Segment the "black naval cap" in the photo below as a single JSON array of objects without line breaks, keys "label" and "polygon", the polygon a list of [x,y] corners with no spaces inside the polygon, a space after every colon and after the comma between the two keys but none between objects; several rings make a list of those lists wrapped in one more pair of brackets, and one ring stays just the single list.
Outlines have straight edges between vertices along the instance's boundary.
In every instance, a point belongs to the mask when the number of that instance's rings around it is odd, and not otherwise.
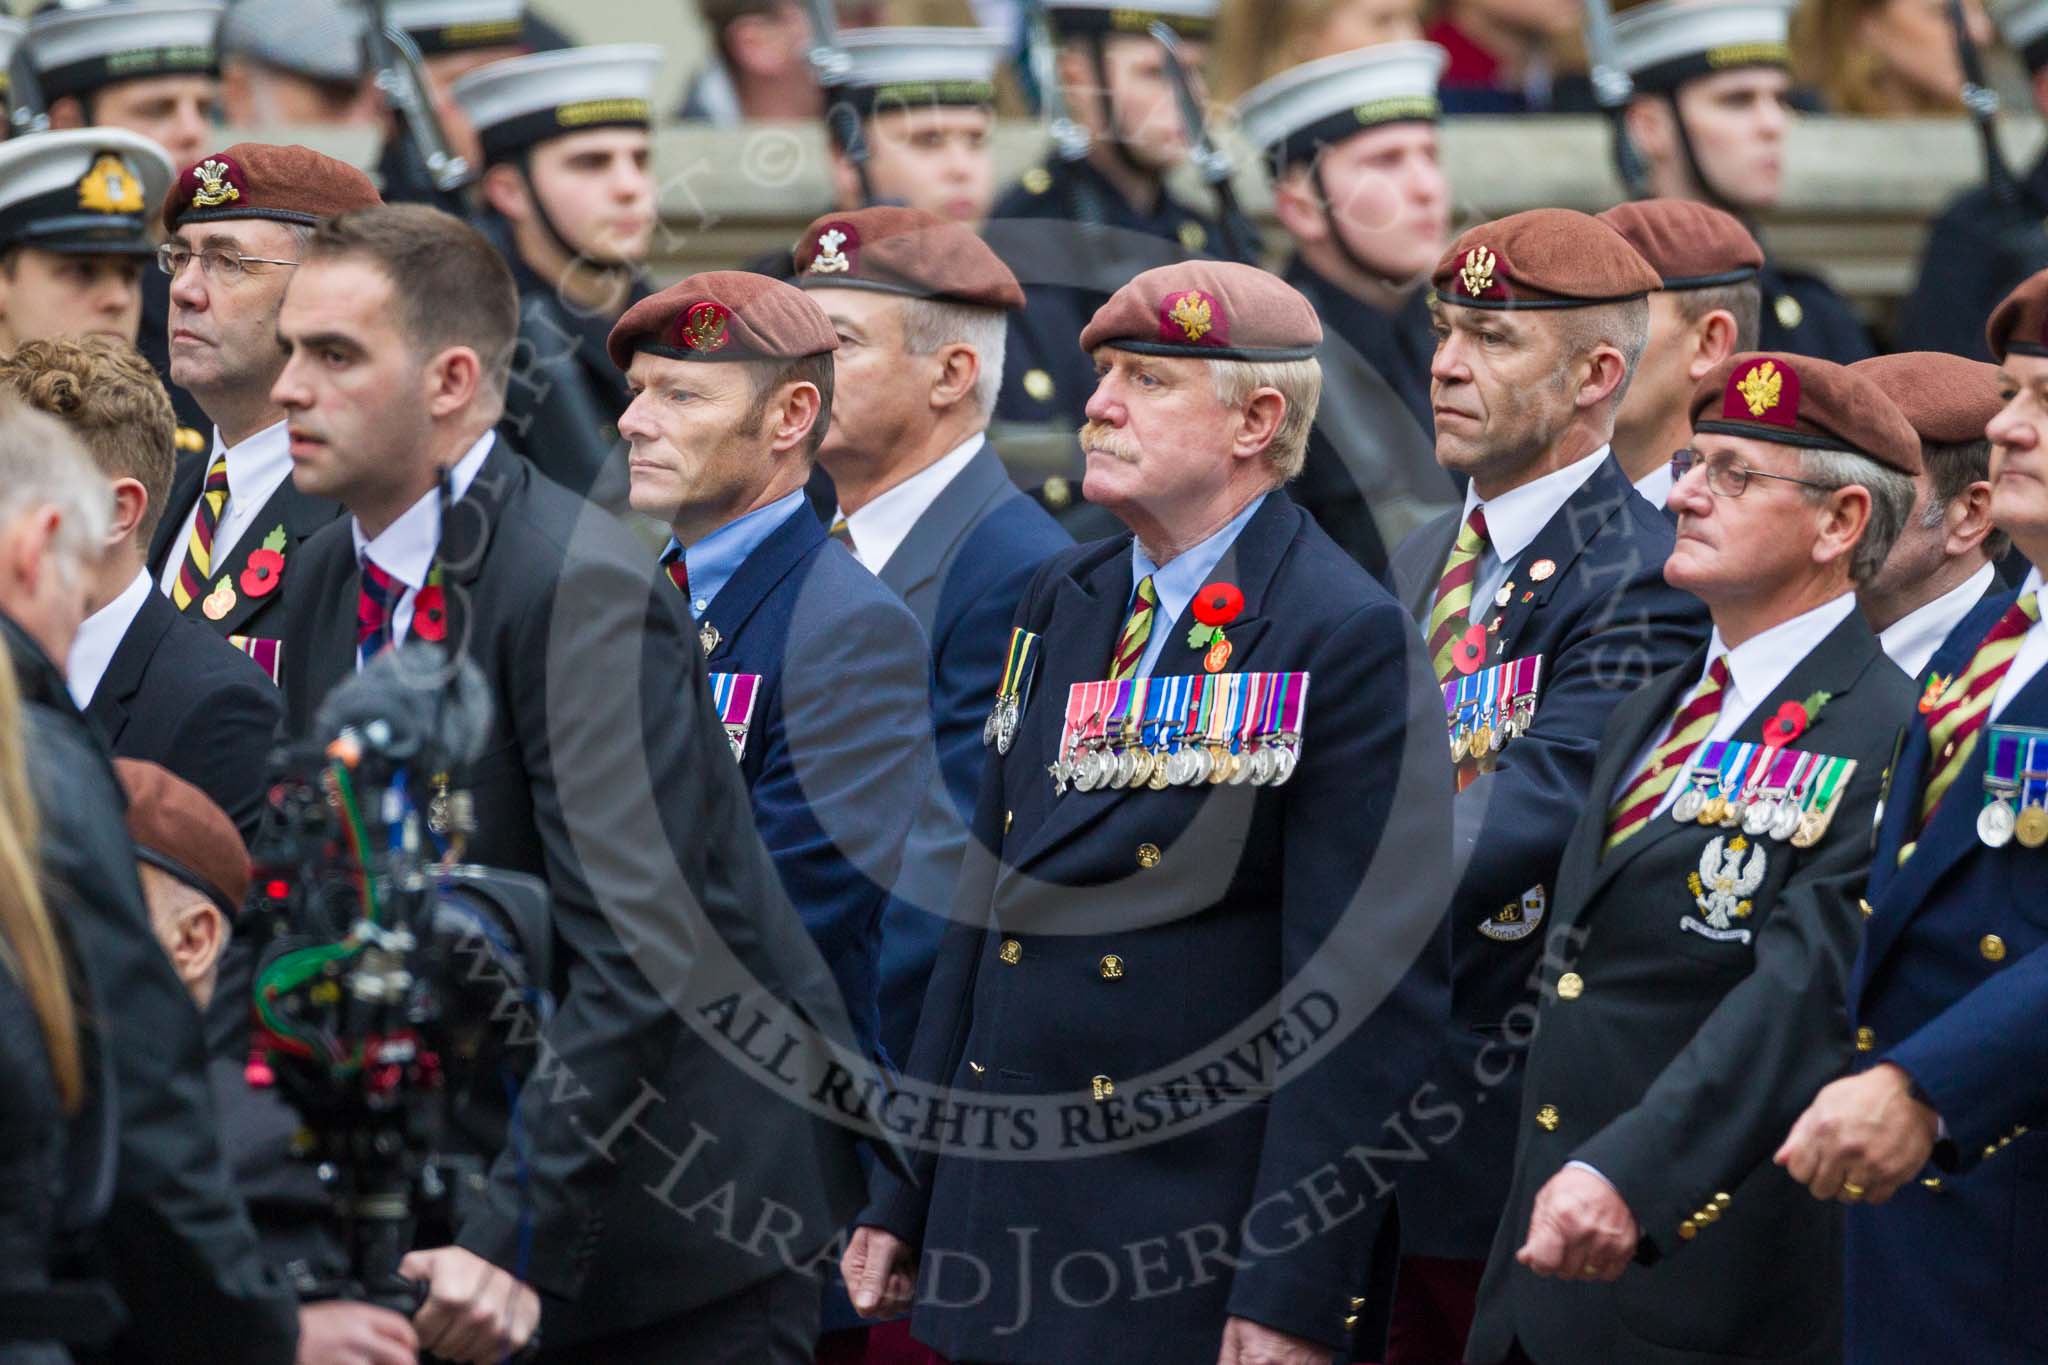
[{"label": "black naval cap", "polygon": [[151,255],[155,249],[151,233],[152,215],[172,182],[173,168],[169,155],[152,140],[122,128],[88,128],[29,134],[0,143],[0,246],[24,245],[67,254]]}]

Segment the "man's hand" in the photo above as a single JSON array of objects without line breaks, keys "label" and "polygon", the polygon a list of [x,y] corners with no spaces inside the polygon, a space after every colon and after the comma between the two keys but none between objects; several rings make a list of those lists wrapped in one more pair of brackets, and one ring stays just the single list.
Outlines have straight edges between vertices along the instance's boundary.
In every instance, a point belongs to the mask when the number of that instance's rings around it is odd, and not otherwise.
[{"label": "man's hand", "polygon": [[428,1283],[428,1296],[412,1321],[422,1347],[449,1360],[471,1365],[496,1365],[508,1355],[524,1348],[535,1332],[541,1316],[537,1293],[502,1269],[461,1247],[410,1252],[400,1263],[399,1275]]},{"label": "man's hand", "polygon": [[1839,1079],[1824,1087],[1797,1121],[1773,1160],[1819,1199],[1882,1204],[1927,1163],[1937,1139],[1940,1120],[1932,1108],[1911,1096],[1911,1079],[1901,1067],[1884,1062],[1864,1073]]},{"label": "man's hand", "polygon": [[373,1305],[343,1300],[307,1304],[298,1309],[299,1342],[294,1365],[416,1365],[420,1345],[410,1321],[401,1314]]},{"label": "man's hand", "polygon": [[1517,1260],[1538,1276],[1607,1281],[1616,1280],[1634,1257],[1640,1237],[1639,1225],[1625,1201],[1604,1178],[1578,1167],[1566,1166],[1543,1185],[1534,1201],[1525,1243],[1517,1253]]},{"label": "man's hand", "polygon": [[1243,1318],[1230,1317],[1227,1321],[1217,1365],[1330,1365],[1334,1353],[1326,1346],[1282,1333]]},{"label": "man's hand", "polygon": [[866,1318],[887,1318],[899,1315],[909,1308],[916,1283],[916,1261],[911,1248],[892,1234],[878,1227],[863,1226],[856,1228],[842,1257],[841,1272],[856,1312]]}]

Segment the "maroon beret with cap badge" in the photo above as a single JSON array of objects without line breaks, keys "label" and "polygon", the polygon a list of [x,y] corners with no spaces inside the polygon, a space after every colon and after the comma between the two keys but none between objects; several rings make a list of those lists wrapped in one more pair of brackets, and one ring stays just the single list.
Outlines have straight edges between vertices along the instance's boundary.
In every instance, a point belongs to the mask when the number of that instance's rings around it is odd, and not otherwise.
[{"label": "maroon beret with cap badge", "polygon": [[384,203],[370,179],[354,167],[304,146],[239,143],[186,167],[166,195],[161,216],[166,230],[173,231],[186,224],[235,219],[264,219],[309,226],[351,210]]},{"label": "maroon beret with cap badge", "polygon": [[748,271],[713,271],[691,276],[640,301],[627,310],[610,333],[606,348],[615,366],[627,370],[635,354],[643,351],[670,359],[707,362],[788,361],[837,350],[837,336],[831,321],[817,304],[788,283]]},{"label": "maroon beret with cap badge", "polygon": [[1922,473],[1919,436],[1901,410],[1872,379],[1833,362],[1805,356],[1753,352],[1731,357],[1701,379],[1693,392],[1690,409],[1694,430],[1762,440],[1791,446],[1859,453],[1912,477]]},{"label": "maroon beret with cap badge", "polygon": [[1012,271],[976,233],[966,226],[917,208],[879,206],[817,218],[806,228],[793,253],[796,287],[867,289],[1005,311],[1023,308],[1026,298]]},{"label": "maroon beret with cap badge", "polygon": [[246,898],[252,875],[249,855],[233,820],[203,791],[155,763],[117,757],[114,766],[127,800],[126,823],[139,860],[162,870],[212,900],[232,923]]},{"label": "maroon beret with cap badge", "polygon": [[1233,262],[1198,260],[1158,267],[1136,275],[1104,303],[1081,333],[1080,347],[1089,353],[1104,345],[1141,354],[1260,361],[1302,360],[1314,355],[1322,339],[1322,327],[1310,302],[1289,284],[1263,269]]},{"label": "maroon beret with cap badge", "polygon": [[1450,248],[1431,275],[1438,302],[1494,310],[1578,308],[1640,299],[1663,287],[1660,275],[1615,228],[1590,215],[1571,210],[1548,208],[1527,211],[1468,229]]},{"label": "maroon beret with cap badge", "polygon": [[1721,287],[1755,279],[1765,261],[1762,249],[1747,228],[1730,213],[1696,201],[1666,198],[1623,203],[1595,216],[1617,231],[1661,277],[1663,291]]}]

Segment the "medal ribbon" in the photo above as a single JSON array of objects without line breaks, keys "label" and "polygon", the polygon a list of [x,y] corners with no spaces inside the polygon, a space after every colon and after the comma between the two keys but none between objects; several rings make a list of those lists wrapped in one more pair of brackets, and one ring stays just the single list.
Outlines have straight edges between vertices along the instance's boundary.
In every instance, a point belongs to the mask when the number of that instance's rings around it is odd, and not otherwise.
[{"label": "medal ribbon", "polygon": [[1039,639],[1037,635],[1018,627],[1013,629],[998,698],[1017,699],[1020,695],[1024,679]]}]

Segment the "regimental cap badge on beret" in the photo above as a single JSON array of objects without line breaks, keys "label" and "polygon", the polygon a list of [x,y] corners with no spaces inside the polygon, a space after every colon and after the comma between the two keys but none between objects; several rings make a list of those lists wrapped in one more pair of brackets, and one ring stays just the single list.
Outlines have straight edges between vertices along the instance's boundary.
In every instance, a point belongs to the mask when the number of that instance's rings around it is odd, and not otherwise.
[{"label": "regimental cap badge on beret", "polygon": [[78,206],[83,211],[114,215],[141,214],[146,207],[142,181],[119,155],[110,151],[99,154],[78,185]]},{"label": "regimental cap badge on beret", "polygon": [[217,156],[202,161],[186,171],[191,205],[200,209],[215,208],[242,198],[242,177],[239,169],[231,160]]},{"label": "regimental cap badge on beret", "polygon": [[688,351],[709,354],[723,350],[731,341],[729,326],[732,315],[723,305],[707,300],[692,305],[680,315],[676,321],[674,343]]},{"label": "regimental cap badge on beret", "polygon": [[1770,358],[1761,358],[1739,368],[1730,376],[1724,395],[1723,417],[1731,420],[1764,422],[1789,428],[1798,421],[1800,378],[1791,366]]},{"label": "regimental cap badge on beret", "polygon": [[860,243],[860,235],[855,225],[842,221],[834,221],[824,225],[811,239],[803,272],[812,275],[849,274],[857,268],[856,256]]},{"label": "regimental cap badge on beret", "polygon": [[1459,268],[1458,283],[1468,297],[1507,300],[1508,292],[1505,283],[1498,273],[1499,261],[1497,254],[1484,245],[1475,245],[1466,254]]},{"label": "regimental cap badge on beret", "polygon": [[1161,303],[1159,340],[1168,343],[1227,347],[1229,343],[1229,325],[1220,300],[1200,289],[1187,289],[1170,295]]}]

